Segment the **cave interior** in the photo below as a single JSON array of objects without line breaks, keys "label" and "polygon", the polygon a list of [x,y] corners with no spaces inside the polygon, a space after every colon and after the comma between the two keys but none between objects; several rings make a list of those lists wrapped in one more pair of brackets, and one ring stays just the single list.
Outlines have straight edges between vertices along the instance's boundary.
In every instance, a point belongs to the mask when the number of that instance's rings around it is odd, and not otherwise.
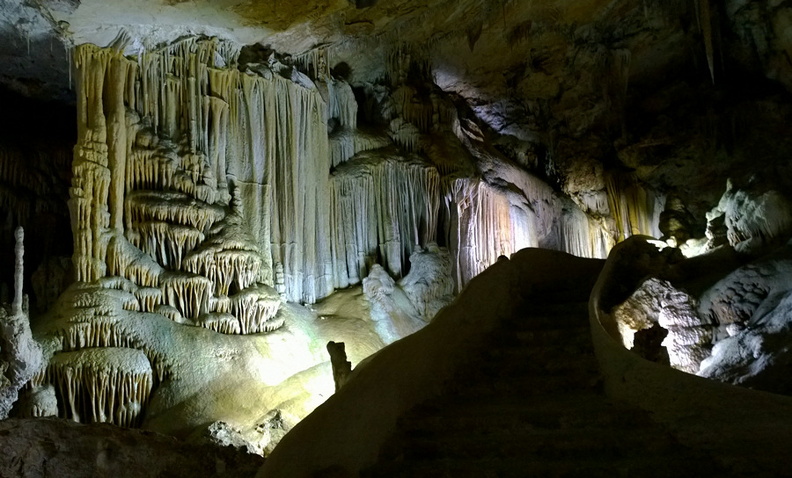
[{"label": "cave interior", "polygon": [[792,2],[776,0],[438,0],[309,0],[289,3],[194,0],[0,0],[0,416],[0,476],[257,476],[261,477],[514,476],[782,476],[792,464],[786,450],[792,442],[792,102]]}]

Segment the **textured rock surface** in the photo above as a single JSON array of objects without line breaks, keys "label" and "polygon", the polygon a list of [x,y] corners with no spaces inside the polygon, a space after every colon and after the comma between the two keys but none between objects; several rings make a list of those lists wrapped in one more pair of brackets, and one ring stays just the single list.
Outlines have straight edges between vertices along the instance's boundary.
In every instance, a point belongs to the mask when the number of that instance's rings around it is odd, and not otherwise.
[{"label": "textured rock surface", "polygon": [[702,363],[699,375],[755,388],[788,394],[792,391],[792,385],[786,374],[790,361],[790,298],[789,285],[792,278],[792,263],[789,244],[770,255],[739,268],[715,284],[703,295],[699,310],[702,315],[710,317],[720,325],[720,340],[715,343],[711,356]]},{"label": "textured rock surface", "polygon": [[[656,324],[667,331],[665,339],[656,345],[665,347],[672,367],[691,373],[698,372],[701,361],[709,356],[714,337],[713,327],[707,318],[703,319],[699,317],[697,300],[684,291],[676,288],[668,281],[651,278],[644,281],[629,299],[615,308],[612,313],[617,322],[626,348],[639,348],[639,332],[651,328]],[[643,350],[642,353],[657,354],[657,351]]]},{"label": "textured rock surface", "polygon": [[0,461],[0,475],[23,477],[84,477],[109,476],[140,477],[160,476],[187,477],[201,476],[225,477],[252,476],[264,461],[261,457],[232,449],[214,446],[189,444],[154,433],[120,428],[109,425],[83,425],[64,420],[52,419],[9,419],[0,422],[0,443],[4,451]]}]

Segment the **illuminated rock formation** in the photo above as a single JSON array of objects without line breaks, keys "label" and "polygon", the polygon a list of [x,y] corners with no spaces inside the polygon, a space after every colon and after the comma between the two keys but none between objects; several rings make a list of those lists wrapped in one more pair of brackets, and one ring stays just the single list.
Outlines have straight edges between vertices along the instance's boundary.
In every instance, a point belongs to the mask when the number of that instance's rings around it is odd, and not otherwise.
[{"label": "illuminated rock formation", "polygon": [[24,230],[20,227],[15,230],[16,245],[15,252],[16,261],[14,271],[14,297],[11,304],[0,304],[0,419],[7,418],[12,407],[17,400],[20,389],[38,372],[42,365],[42,352],[39,344],[33,337],[30,327],[27,304],[27,297],[23,294],[24,246]]},{"label": "illuminated rock formation", "polygon": [[108,422],[127,427],[139,425],[142,419],[142,412],[147,404],[154,380],[151,366],[145,354],[141,351],[129,348],[102,347],[82,349],[78,351],[58,353],[50,361],[47,371],[32,381],[33,387],[39,387],[46,383],[54,383],[58,394],[62,398],[61,407],[61,415],[78,422],[88,423],[99,422]]},{"label": "illuminated rock formation", "polygon": [[699,317],[697,300],[682,290],[677,289],[667,281],[652,278],[643,282],[628,300],[616,307],[612,313],[617,322],[626,348],[632,349],[635,341],[634,337],[637,332],[651,328],[656,324],[666,330],[667,334],[661,345],[665,348],[672,367],[690,373],[698,372],[701,361],[709,356],[715,335],[714,327],[708,319]]},{"label": "illuminated rock formation", "polygon": [[379,257],[384,267],[396,277],[402,276],[408,259],[416,246],[425,245],[437,236],[440,201],[440,179],[437,170],[414,158],[404,158],[392,152],[374,151],[359,155],[353,160],[338,168],[331,179],[332,203],[332,229],[335,233],[331,240],[335,258],[336,286],[340,288],[359,283]]},{"label": "illuminated rock formation", "polygon": [[730,180],[727,184],[726,191],[715,208],[708,215],[709,222],[713,222],[722,216],[726,228],[728,243],[738,251],[748,253],[759,253],[771,246],[777,245],[792,236],[792,202],[782,191],[761,182],[759,178],[751,178],[742,188]]}]

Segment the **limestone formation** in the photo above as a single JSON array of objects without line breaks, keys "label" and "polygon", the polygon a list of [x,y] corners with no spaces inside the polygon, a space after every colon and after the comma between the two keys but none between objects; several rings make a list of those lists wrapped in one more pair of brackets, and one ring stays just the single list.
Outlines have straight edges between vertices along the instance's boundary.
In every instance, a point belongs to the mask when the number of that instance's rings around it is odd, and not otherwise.
[{"label": "limestone formation", "polygon": [[710,214],[713,219],[723,215],[729,244],[740,252],[755,253],[766,251],[768,247],[784,242],[792,236],[792,203],[783,192],[755,177],[742,187],[730,180],[727,184],[726,191],[715,209]]},{"label": "limestone formation", "polygon": [[414,251],[410,257],[410,272],[399,281],[399,285],[404,291],[422,320],[429,322],[441,309],[452,301],[454,296],[454,284],[450,256],[446,248],[439,248],[436,243],[431,243],[424,249]]},{"label": "limestone formation", "polygon": [[672,367],[691,373],[698,372],[701,361],[708,357],[715,338],[715,327],[707,316],[699,317],[697,300],[684,291],[673,286],[670,282],[651,277],[642,283],[629,299],[615,308],[612,312],[617,322],[625,347],[632,349],[634,344],[633,336],[643,330],[651,329],[655,324],[666,330],[667,334],[661,345],[665,348]]},{"label": "limestone formation", "polygon": [[7,418],[14,404],[17,400],[20,389],[40,371],[43,359],[40,345],[34,338],[30,328],[29,313],[23,293],[24,251],[24,230],[20,227],[15,230],[16,246],[15,251],[14,286],[14,295],[12,304],[0,304],[0,419]]},{"label": "limestone formation", "polygon": [[32,382],[33,387],[39,387],[47,383],[54,383],[58,395],[62,397],[60,415],[83,423],[108,422],[127,427],[139,425],[154,382],[152,367],[143,351],[127,348],[104,347],[95,349],[88,348],[72,352],[65,352],[55,355],[50,361],[47,371],[34,378]]}]

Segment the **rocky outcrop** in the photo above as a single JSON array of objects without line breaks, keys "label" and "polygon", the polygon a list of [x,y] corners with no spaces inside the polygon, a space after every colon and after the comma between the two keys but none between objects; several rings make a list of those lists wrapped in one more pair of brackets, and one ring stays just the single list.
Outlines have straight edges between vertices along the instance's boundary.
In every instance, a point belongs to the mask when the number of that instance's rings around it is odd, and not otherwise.
[{"label": "rocky outcrop", "polygon": [[188,444],[172,438],[149,432],[121,428],[105,424],[93,425],[82,425],[67,420],[51,419],[9,419],[0,422],[0,439],[4,452],[0,462],[0,475],[26,477],[78,477],[112,476],[138,477],[161,476],[184,477],[202,476],[223,477],[252,476],[263,463],[261,457],[228,447]]}]

